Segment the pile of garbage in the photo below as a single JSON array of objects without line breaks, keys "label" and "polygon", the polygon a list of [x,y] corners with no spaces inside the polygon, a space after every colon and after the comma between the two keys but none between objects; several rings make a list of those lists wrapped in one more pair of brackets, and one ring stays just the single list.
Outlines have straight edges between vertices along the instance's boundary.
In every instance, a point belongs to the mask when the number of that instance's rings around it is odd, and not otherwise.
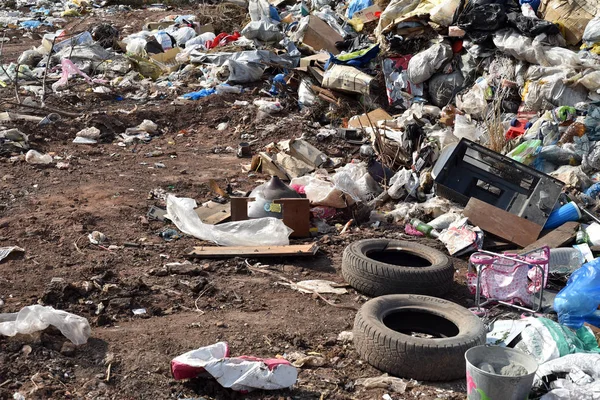
[{"label": "pile of garbage", "polygon": [[[235,101],[234,107],[253,107],[259,112],[279,119],[292,110],[306,117],[315,133],[276,141],[258,148],[252,138],[241,135],[236,155],[249,161],[244,167],[248,174],[262,173],[273,177],[242,198],[223,191],[220,201],[229,205],[231,221],[218,226],[204,222],[195,199],[162,196],[163,216],[184,233],[224,246],[289,246],[289,237],[305,238],[338,231],[342,234],[353,224],[376,228],[400,223],[408,236],[434,238],[442,242],[451,256],[471,255],[468,283],[476,297],[478,313],[487,306],[479,302],[481,296],[538,312],[533,294],[556,288],[554,305],[560,324],[532,322],[521,329],[523,352],[534,354],[546,376],[558,372],[569,375],[552,384],[557,399],[578,393],[574,385],[584,381],[593,389],[600,374],[577,365],[596,365],[598,347],[587,328],[579,332],[587,342],[567,328],[582,329],[584,322],[599,327],[597,281],[600,274],[594,246],[600,246],[600,219],[595,214],[600,206],[600,21],[594,1],[568,3],[556,0],[393,0],[383,7],[370,0],[314,0],[310,2],[247,0],[248,22],[239,30],[219,32],[193,15],[174,15],[146,24],[140,32],[125,34],[106,22],[79,33],[60,29],[43,35],[39,47],[23,52],[16,62],[2,65],[0,86],[15,85],[17,105],[47,111],[47,95],[66,96],[83,84],[88,91],[122,100],[146,100],[150,86],[186,105],[209,96],[257,94],[253,101]],[[278,372],[284,383],[266,389],[286,387],[296,382],[296,370],[287,363],[268,364],[270,360],[230,358],[225,344],[181,355],[173,361],[173,371],[210,372],[214,377],[219,368],[241,365],[269,376]],[[32,8],[29,17],[18,11],[4,11],[0,22],[24,30],[48,29],[90,10],[91,5],[76,2],[51,8]],[[109,139],[96,127],[81,129],[72,142],[87,145],[116,140],[119,146],[148,142],[162,131],[154,121],[147,120]],[[56,159],[30,148],[27,135],[14,128],[0,130],[0,156],[26,153],[25,162],[50,166]],[[570,344],[546,359],[536,352],[533,330],[561,331]],[[511,280],[503,286],[483,272],[506,264],[512,262],[515,281],[528,283],[516,289]],[[321,151],[333,141],[342,141],[355,151],[335,157]],[[228,377],[226,386],[242,391],[254,385]],[[62,117],[53,113],[33,120],[43,126]],[[590,354],[560,363],[561,357],[580,351]],[[523,249],[506,255],[489,251],[503,247]],[[16,121],[22,115],[5,113],[2,122]],[[261,90],[248,89],[262,81]],[[560,249],[575,242],[576,247]]]}]

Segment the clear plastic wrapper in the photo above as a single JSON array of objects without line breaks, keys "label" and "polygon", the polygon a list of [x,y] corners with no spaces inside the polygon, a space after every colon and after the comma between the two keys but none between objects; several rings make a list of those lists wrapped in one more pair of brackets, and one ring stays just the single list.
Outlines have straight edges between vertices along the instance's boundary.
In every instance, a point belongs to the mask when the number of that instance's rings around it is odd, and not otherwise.
[{"label": "clear plastic wrapper", "polygon": [[0,314],[0,334],[7,336],[14,336],[17,334],[31,334],[45,329],[51,325],[56,327],[66,337],[72,342],[77,345],[85,344],[91,333],[91,328],[86,318],[47,306],[35,305],[24,307],[17,313]]}]

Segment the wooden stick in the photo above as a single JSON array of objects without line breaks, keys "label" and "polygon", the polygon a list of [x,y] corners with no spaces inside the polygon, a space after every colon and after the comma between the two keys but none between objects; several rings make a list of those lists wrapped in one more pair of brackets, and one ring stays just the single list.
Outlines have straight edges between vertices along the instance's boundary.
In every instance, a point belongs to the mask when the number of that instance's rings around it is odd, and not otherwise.
[{"label": "wooden stick", "polygon": [[45,106],[45,102],[44,104],[46,93],[46,79],[49,67],[50,61],[50,60],[55,43],[56,39],[56,35],[55,35],[52,41],[51,49],[50,50],[47,57],[43,80],[42,84],[43,90],[41,98],[41,103],[42,107]]},{"label": "wooden stick", "polygon": [[21,64],[17,63],[16,71],[15,74],[16,74],[14,83],[15,87],[15,95],[17,103],[21,104],[21,103],[18,91],[19,90],[18,85],[19,73],[20,65]]}]

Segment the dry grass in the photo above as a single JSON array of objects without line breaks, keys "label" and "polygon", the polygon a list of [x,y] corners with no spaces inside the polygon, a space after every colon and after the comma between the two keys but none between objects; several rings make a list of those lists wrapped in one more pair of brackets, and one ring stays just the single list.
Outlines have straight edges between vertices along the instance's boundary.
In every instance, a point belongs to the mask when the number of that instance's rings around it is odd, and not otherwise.
[{"label": "dry grass", "polygon": [[203,4],[199,5],[196,11],[197,19],[198,23],[203,24],[211,23],[214,27],[216,35],[221,32],[232,33],[235,31],[239,31],[250,21],[250,17],[246,8],[229,3],[212,5]]}]

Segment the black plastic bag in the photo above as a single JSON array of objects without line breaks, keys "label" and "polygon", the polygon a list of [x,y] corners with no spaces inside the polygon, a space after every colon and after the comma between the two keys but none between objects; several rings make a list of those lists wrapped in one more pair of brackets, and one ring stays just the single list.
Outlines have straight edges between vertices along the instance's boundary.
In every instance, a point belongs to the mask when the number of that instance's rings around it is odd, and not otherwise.
[{"label": "black plastic bag", "polygon": [[434,75],[428,82],[428,91],[430,98],[432,104],[441,108],[449,104],[457,93],[463,88],[464,80],[463,74],[459,70],[455,70],[449,74],[439,73]]},{"label": "black plastic bag", "polygon": [[119,31],[113,26],[107,23],[103,23],[92,28],[90,33],[94,41],[98,42],[102,47],[106,48],[113,47],[116,43],[119,37]]},{"label": "black plastic bag", "polygon": [[559,29],[557,25],[549,21],[527,17],[519,12],[511,12],[507,14],[508,24],[513,27],[523,34],[530,37],[534,37],[540,34],[545,33],[549,35],[559,34]]},{"label": "black plastic bag", "polygon": [[460,28],[468,32],[476,30],[485,31],[494,31],[506,26],[507,19],[505,11],[503,6],[499,4],[477,5],[467,4],[461,14],[459,15],[457,23]]}]

